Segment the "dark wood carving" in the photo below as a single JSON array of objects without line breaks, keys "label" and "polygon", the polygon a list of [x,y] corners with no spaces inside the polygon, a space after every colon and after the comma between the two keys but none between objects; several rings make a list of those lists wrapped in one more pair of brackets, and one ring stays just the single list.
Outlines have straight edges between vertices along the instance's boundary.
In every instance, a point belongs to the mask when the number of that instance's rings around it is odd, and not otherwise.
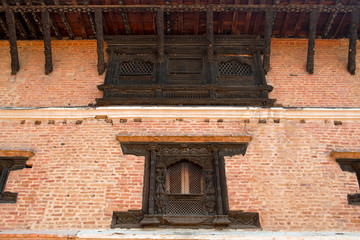
[{"label": "dark wood carving", "polygon": [[314,63],[315,47],[315,43],[316,29],[319,16],[319,10],[317,9],[313,9],[310,14],[310,21],[309,32],[308,51],[307,59],[306,70],[311,74],[313,74],[314,70]]},{"label": "dark wood carving", "polygon": [[42,26],[44,38],[44,43],[45,63],[45,74],[47,75],[53,71],[52,57],[51,46],[51,42],[50,25],[50,21],[49,12],[46,10],[42,12]]},{"label": "dark wood carving", "polygon": [[[353,172],[356,173],[357,178],[359,186],[360,188],[360,159],[336,159],[336,160],[340,166],[343,171]],[[360,194],[357,193],[357,194],[348,195],[348,203],[351,205],[360,205]]]},{"label": "dark wood carving", "polygon": [[270,61],[271,45],[271,41],[273,26],[273,22],[274,14],[273,10],[270,10],[270,9],[266,11],[265,28],[264,41],[265,45],[263,61],[263,67],[266,74],[270,69]]},{"label": "dark wood carving", "polygon": [[121,143],[123,154],[134,154],[138,156],[145,156],[143,207],[142,211],[114,212],[112,228],[121,227],[162,226],[222,227],[235,228],[260,228],[258,213],[228,212],[229,207],[227,197],[224,156],[230,156],[238,154],[245,154],[248,143],[176,143],[144,142],[130,143]]},{"label": "dark wood carving", "polygon": [[351,22],[350,29],[349,47],[348,60],[348,71],[353,75],[355,74],[356,66],[356,47],[358,36],[359,15],[360,11],[359,10],[356,10],[352,12]]},{"label": "dark wood carving", "polygon": [[103,98],[97,100],[97,105],[134,105],[138,104],[147,105],[229,105],[256,106],[272,106],[276,100],[268,98],[268,94],[273,88],[267,84],[262,64],[261,55],[264,49],[262,39],[233,36],[214,36],[212,27],[213,19],[212,10],[208,10],[207,15],[207,36],[163,36],[164,15],[162,11],[157,13],[158,31],[158,36],[119,36],[115,38],[107,38],[110,56],[104,84],[97,87],[104,92]]},{"label": "dark wood carving", "polygon": [[17,45],[17,41],[15,23],[14,12],[11,10],[6,10],[5,14],[6,16],[6,20],[8,28],[9,39],[10,43],[11,66],[11,74],[15,75],[19,70],[20,68],[18,54]]},{"label": "dark wood carving", "polygon": [[105,69],[104,50],[104,45],[103,30],[102,17],[102,13],[100,9],[97,9],[95,12],[95,18],[96,30],[97,50],[98,60],[97,69],[98,67],[98,72],[100,75],[104,73]]},{"label": "dark wood carving", "polygon": [[5,192],[6,183],[10,172],[11,171],[19,170],[24,168],[28,168],[30,167],[26,165],[26,161],[29,159],[26,157],[0,157],[0,203],[16,203],[17,199],[17,193],[7,192]]}]

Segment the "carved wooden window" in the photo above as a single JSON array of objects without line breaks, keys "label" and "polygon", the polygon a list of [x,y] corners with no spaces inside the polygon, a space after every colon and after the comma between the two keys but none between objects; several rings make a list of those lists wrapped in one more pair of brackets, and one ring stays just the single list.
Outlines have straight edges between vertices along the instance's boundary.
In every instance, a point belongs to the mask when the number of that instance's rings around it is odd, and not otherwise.
[{"label": "carved wooden window", "polygon": [[12,171],[18,170],[30,167],[26,165],[27,157],[0,157],[0,203],[15,203],[17,200],[17,193],[9,192],[5,192],[6,183],[9,175],[11,170]]},{"label": "carved wooden window", "polygon": [[248,76],[252,75],[252,70],[250,65],[236,61],[228,61],[224,62],[220,62],[219,65],[219,74],[222,75],[226,75],[235,76],[233,75],[240,76]]},{"label": "carved wooden window", "polygon": [[119,74],[117,75],[130,76],[149,76],[152,74],[153,70],[153,63],[145,61],[133,60],[131,61],[122,62],[116,65],[115,72]]},{"label": "carved wooden window", "polygon": [[244,225],[259,227],[258,213],[249,213],[235,212],[229,213],[225,172],[225,163],[224,156],[229,156],[237,154],[244,154],[248,143],[236,143],[232,144],[212,143],[121,143],[124,154],[134,154],[140,156],[145,156],[143,203],[142,211],[143,215],[139,211],[119,212],[114,212],[112,227],[127,227],[140,226],[154,226],[165,225],[184,226],[188,225],[205,226],[227,226],[233,224],[237,226]]}]

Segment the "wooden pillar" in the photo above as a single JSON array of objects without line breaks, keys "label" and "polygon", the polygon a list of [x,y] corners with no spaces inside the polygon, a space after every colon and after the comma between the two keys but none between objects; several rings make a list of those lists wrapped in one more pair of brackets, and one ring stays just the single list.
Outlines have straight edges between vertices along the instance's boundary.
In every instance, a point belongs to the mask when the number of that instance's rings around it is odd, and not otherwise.
[{"label": "wooden pillar", "polygon": [[307,59],[306,70],[311,74],[313,74],[314,70],[314,63],[315,45],[316,29],[319,16],[319,9],[312,9],[310,15],[309,37],[308,44],[308,52]]},{"label": "wooden pillar", "polygon": [[216,83],[215,74],[214,52],[214,42],[213,17],[213,10],[214,9],[210,8],[208,10],[207,8],[206,17],[207,21],[206,22],[206,33],[208,42],[207,55],[209,67],[209,74],[210,84],[214,84]]},{"label": "wooden pillar", "polygon": [[47,75],[53,71],[52,55],[51,46],[51,42],[50,23],[50,19],[48,10],[44,10],[41,14],[42,14],[42,20],[41,18],[43,32],[44,42],[45,63],[45,74]]},{"label": "wooden pillar", "polygon": [[157,9],[156,18],[157,35],[158,53],[158,58],[157,77],[157,82],[160,83],[165,83],[165,63],[164,43],[165,39],[164,32],[164,11],[162,8],[158,8],[160,9]]},{"label": "wooden pillar", "polygon": [[151,146],[150,161],[150,178],[149,197],[149,207],[148,214],[154,214],[155,212],[155,193],[156,175],[156,146]]},{"label": "wooden pillar", "polygon": [[222,194],[220,178],[219,160],[218,151],[217,149],[214,149],[213,154],[213,159],[214,167],[216,178],[216,195],[217,211],[217,215],[222,215],[224,214],[222,200]]},{"label": "wooden pillar", "polygon": [[9,39],[10,45],[11,65],[11,74],[15,75],[19,70],[20,69],[18,55],[17,42],[16,31],[15,22],[14,13],[12,10],[6,9],[5,13],[6,17],[6,21],[8,26]]},{"label": "wooden pillar", "polygon": [[101,9],[97,8],[96,10],[95,8],[95,14],[96,34],[97,46],[98,62],[97,66],[98,68],[98,72],[100,75],[104,73],[105,69],[104,50],[104,41],[103,32],[102,13]]},{"label": "wooden pillar", "polygon": [[263,67],[266,74],[270,69],[270,62],[271,44],[271,40],[273,28],[273,21],[274,13],[272,9],[267,9],[265,15],[266,13],[265,24],[264,45],[265,47],[263,61]]},{"label": "wooden pillar", "polygon": [[357,31],[359,23],[359,10],[354,10],[352,13],[350,29],[349,49],[348,58],[348,64],[347,68],[349,72],[353,75],[355,74],[356,68],[356,47],[358,35]]}]

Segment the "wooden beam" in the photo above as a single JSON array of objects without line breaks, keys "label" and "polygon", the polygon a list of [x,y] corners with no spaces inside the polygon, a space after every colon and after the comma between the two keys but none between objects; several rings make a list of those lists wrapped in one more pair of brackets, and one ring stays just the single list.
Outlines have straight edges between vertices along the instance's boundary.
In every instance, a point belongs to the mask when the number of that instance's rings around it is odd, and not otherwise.
[{"label": "wooden beam", "polygon": [[87,12],[87,17],[91,27],[92,34],[95,36],[96,36],[96,30],[95,21],[93,16],[91,12]]},{"label": "wooden beam", "polygon": [[164,43],[165,39],[164,32],[164,11],[163,9],[159,9],[157,10],[156,19],[157,35],[158,55],[158,72],[157,81],[160,83],[165,83],[165,60]]},{"label": "wooden beam", "polygon": [[[29,30],[30,34],[32,38],[37,38],[36,30],[35,30],[33,25],[32,24],[29,20],[25,12],[20,12],[20,14],[26,25]],[[16,6],[21,6],[19,2],[17,0],[16,2]]]},{"label": "wooden beam", "polygon": [[14,12],[12,10],[9,10],[5,11],[6,20],[8,28],[9,37],[10,45],[11,65],[11,74],[14,75],[18,72],[20,68],[18,56],[17,42],[16,33],[15,20],[14,16]]},{"label": "wooden beam", "polygon": [[273,20],[274,12],[274,11],[270,9],[269,8],[266,12],[265,19],[265,27],[264,42],[265,50],[264,48],[263,66],[265,73],[269,72],[270,68],[270,63],[271,43],[271,37],[272,37],[274,18]]},{"label": "wooden beam", "polygon": [[[199,14],[201,13],[197,12],[194,12],[194,34],[197,35],[198,35],[199,29]],[[200,0],[196,0],[195,3],[195,4],[199,4],[200,2]]]},{"label": "wooden beam", "polygon": [[[332,28],[333,22],[334,24],[335,19],[338,14],[337,12],[332,12],[329,17],[326,23],[322,36],[325,40],[326,39],[329,37],[329,34]],[[340,4],[343,2],[340,0],[336,0],[336,5]]]},{"label": "wooden beam", "polygon": [[[144,13],[141,12],[137,13],[138,26],[139,34],[140,35],[144,35],[144,31],[143,18],[143,14]],[[137,4],[141,4],[141,0],[135,0],[136,5]],[[168,13],[167,16],[168,17],[170,18],[170,13]],[[168,20],[171,22],[171,19]],[[170,22],[169,24],[171,24]]]},{"label": "wooden beam", "polygon": [[[80,12],[81,13],[77,13],[78,20],[78,24],[79,22],[81,26],[82,37],[83,39],[87,39],[88,37],[86,31],[85,25],[82,17],[82,13]],[[77,0],[72,0],[72,2],[71,0],[72,4],[77,5],[77,3],[78,5]]]},{"label": "wooden beam", "polygon": [[[128,21],[128,17],[127,13],[123,12],[121,12],[122,17],[125,31],[126,34],[129,35],[131,34],[131,31],[130,26]],[[119,0],[119,5],[123,6],[124,5],[125,5],[123,0]]]},{"label": "wooden beam", "polygon": [[[50,15],[50,24],[54,31],[57,38],[58,39],[62,39],[62,36],[58,27],[56,24],[56,22],[53,17],[51,13]],[[42,6],[44,7],[48,6],[45,4],[45,0],[42,0],[41,3]]]},{"label": "wooden beam", "polygon": [[[120,34],[119,31],[116,21],[117,20],[113,18],[115,18],[113,14],[113,12],[109,12],[108,14],[110,21],[110,23],[114,32],[115,35],[119,35]],[[109,5],[111,2],[111,0],[105,0],[105,4]]]},{"label": "wooden beam", "polygon": [[41,17],[42,23],[43,32],[44,42],[45,64],[45,74],[47,75],[53,71],[52,57],[51,46],[51,42],[50,23],[50,18],[49,13],[47,10],[43,10],[41,14],[42,18]]},{"label": "wooden beam", "polygon": [[[250,26],[251,21],[252,11],[247,11],[246,15],[245,24],[244,34],[248,34]],[[253,0],[249,0],[248,3],[248,4],[252,5],[250,4],[253,4]]]},{"label": "wooden beam", "polygon": [[305,12],[301,12],[299,15],[298,20],[295,27],[293,35],[295,36],[293,37],[298,37],[301,30],[302,25],[306,14]]},{"label": "wooden beam", "polygon": [[359,15],[359,10],[354,10],[351,14],[351,23],[349,31],[350,33],[349,44],[348,63],[347,70],[353,75],[355,74],[356,68],[356,47],[358,35]]},{"label": "wooden beam", "polygon": [[[234,11],[233,14],[232,22],[231,31],[232,34],[237,35],[239,33],[238,28],[238,19],[239,13],[238,11]],[[235,4],[239,4],[240,2],[240,0],[235,0]]]},{"label": "wooden beam", "polygon": [[28,37],[28,36],[27,32],[17,16],[14,13],[14,16],[16,28],[17,29],[19,34],[20,34],[22,38],[27,39]]},{"label": "wooden beam", "polygon": [[[74,39],[75,38],[69,23],[64,12],[60,12],[60,15],[66,30],[68,34],[70,39]],[[59,0],[54,0],[54,2],[56,6],[60,6],[60,4]],[[61,7],[63,7],[62,5]]]},{"label": "wooden beam", "polygon": [[[42,28],[41,23],[36,13],[37,12],[31,12],[32,17],[37,26],[38,27],[40,32],[43,33],[43,32]],[[25,0],[25,4],[28,6],[32,6],[32,1],[30,0]]]},{"label": "wooden beam", "polygon": [[[178,27],[179,35],[182,35],[183,33],[183,24],[184,16],[183,12],[178,12]],[[179,4],[183,4],[183,0],[179,0]]]},{"label": "wooden beam", "polygon": [[[218,18],[218,29],[217,33],[219,34],[223,34],[224,18],[224,14],[226,13],[220,12],[219,11]],[[224,4],[225,1],[224,0],[220,0],[220,4]]]},{"label": "wooden beam", "polygon": [[95,12],[96,33],[97,46],[98,62],[97,64],[98,70],[99,75],[103,74],[105,70],[104,50],[104,45],[103,26],[103,18],[101,9],[96,9]]},{"label": "wooden beam", "polygon": [[315,45],[316,29],[319,16],[319,10],[317,9],[313,9],[310,14],[310,21],[309,32],[308,51],[307,59],[306,70],[311,74],[313,74],[314,70],[314,63]]}]

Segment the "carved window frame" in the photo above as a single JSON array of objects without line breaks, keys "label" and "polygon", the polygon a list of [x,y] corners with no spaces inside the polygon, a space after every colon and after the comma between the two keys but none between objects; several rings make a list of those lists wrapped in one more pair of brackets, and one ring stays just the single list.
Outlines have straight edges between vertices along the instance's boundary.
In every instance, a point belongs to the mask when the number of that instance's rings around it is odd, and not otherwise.
[{"label": "carved window frame", "polygon": [[10,192],[5,191],[7,181],[11,171],[20,170],[24,168],[31,168],[31,166],[26,163],[30,157],[34,155],[31,151],[20,151],[4,150],[0,150],[0,203],[17,203],[17,197],[18,193]]},{"label": "carved window frame", "polygon": [[[248,146],[248,142],[188,142],[177,141],[169,142],[160,141],[142,142],[123,141],[119,139],[123,154],[128,154],[145,157],[143,193],[143,198],[142,209],[133,211],[123,212],[114,212],[112,226],[113,228],[122,227],[170,226],[214,227],[214,226],[242,228],[259,228],[260,226],[258,213],[245,213],[241,211],[229,211],[226,179],[225,170],[225,156],[244,155]],[[204,193],[200,196],[196,196],[180,194],[176,196],[169,194],[167,196],[166,187],[166,174],[168,167],[185,160],[201,167],[203,172]],[[168,211],[170,202],[169,199],[175,199],[179,201],[202,201],[203,210],[201,214],[197,212],[175,214]]]}]

